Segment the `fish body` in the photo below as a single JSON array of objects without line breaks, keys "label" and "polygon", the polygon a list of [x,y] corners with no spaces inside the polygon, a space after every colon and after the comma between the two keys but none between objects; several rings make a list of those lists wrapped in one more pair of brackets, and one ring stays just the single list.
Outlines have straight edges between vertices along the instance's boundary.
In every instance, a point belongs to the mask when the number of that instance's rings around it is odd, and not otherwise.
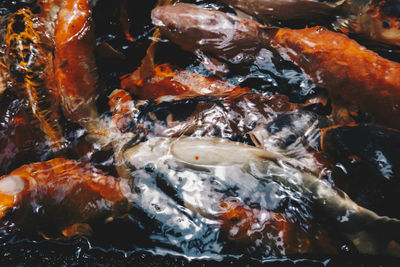
[{"label": "fish body", "polygon": [[[245,204],[237,198],[230,197],[222,200],[219,205],[221,209],[219,220],[221,220],[221,232],[223,236],[232,242],[237,242],[239,246],[250,245],[255,241],[261,242],[274,250],[280,250],[281,254],[288,255],[312,252],[322,254],[337,254],[340,241],[343,242],[337,235],[337,241],[322,228],[317,225],[313,225],[306,231],[294,220],[284,213],[274,212],[257,208],[253,208]],[[280,236],[276,240],[274,236]]]},{"label": "fish body", "polygon": [[[383,240],[383,244],[397,238],[398,226],[399,221],[385,217],[381,217],[355,203],[343,192],[317,177],[300,162],[287,158],[283,155],[243,144],[217,138],[199,138],[182,137],[178,138],[154,138],[122,151],[125,167],[131,170],[130,174],[138,187],[144,189],[136,198],[158,194],[160,190],[156,185],[160,183],[153,180],[153,175],[141,176],[146,168],[153,171],[162,170],[161,179],[172,188],[176,190],[175,196],[182,198],[185,207],[195,213],[208,218],[212,218],[219,214],[219,208],[214,204],[217,199],[219,204],[230,187],[236,188],[233,192],[233,196],[245,196],[251,199],[260,197],[259,190],[274,190],[262,183],[278,183],[304,196],[309,195],[321,214],[327,218],[344,234],[351,238],[359,251],[365,253],[383,253],[376,238]],[[161,193],[166,200],[157,204],[166,212],[171,209],[170,204],[171,200],[166,192]],[[259,199],[254,202],[267,204],[266,209],[273,210],[274,203]],[[152,204],[145,202],[143,208],[150,209]],[[266,196],[269,194],[265,192],[260,194]],[[211,174],[212,179],[205,177]],[[206,185],[212,182],[212,187]]]},{"label": "fish body", "polygon": [[398,156],[400,152],[400,133],[399,131],[371,124],[351,124],[353,125],[335,126],[321,130],[321,147],[322,153],[328,158],[333,166],[340,166],[333,169],[332,178],[336,186],[343,190],[355,201],[360,205],[372,210],[381,215],[385,215],[396,218],[400,218],[399,210],[392,208],[391,203],[395,203],[400,193],[400,161]]},{"label": "fish body", "polygon": [[11,15],[7,28],[5,39],[7,47],[4,57],[4,62],[9,72],[9,78],[12,84],[10,89],[14,91],[19,98],[27,100],[30,108],[31,122],[35,129],[41,129],[45,134],[47,139],[50,143],[51,147],[58,149],[62,148],[65,144],[60,123],[59,125],[60,117],[58,111],[58,100],[52,93],[55,89],[53,84],[50,82],[52,75],[52,66],[53,59],[51,47],[51,43],[44,33],[44,27],[29,9],[21,9]]},{"label": "fish body", "polygon": [[267,36],[264,32],[259,29],[264,27],[252,20],[241,20],[232,15],[201,8],[195,5],[179,3],[173,6],[164,6],[153,9],[151,16],[154,25],[158,27],[163,35],[167,36],[171,41],[181,46],[183,49],[197,53],[201,56],[210,54],[217,55],[221,58],[227,61],[245,61],[247,56],[252,57],[260,48],[265,47],[265,40]]},{"label": "fish body", "polygon": [[[282,156],[246,145],[215,138],[182,138],[155,138],[126,149],[123,153],[128,172],[136,192],[132,197],[134,203],[154,220],[164,223],[165,235],[174,240],[181,235],[188,236],[176,245],[184,247],[186,243],[196,242],[203,245],[197,238],[213,240],[215,231],[220,232],[222,240],[226,240],[230,243],[246,244],[252,250],[256,250],[264,255],[284,255],[302,253],[337,253],[338,249],[327,249],[316,246],[315,231],[318,226],[312,224],[311,216],[311,203],[296,192],[266,177],[295,175],[287,169],[273,167],[275,163],[270,162]],[[307,215],[300,215],[287,206],[285,201],[299,201],[299,209]],[[259,158],[265,160],[265,166],[269,171],[258,173],[255,166]],[[246,208],[243,199],[249,204],[260,205],[257,209]],[[212,245],[214,252],[218,252],[218,246]],[[195,232],[189,232],[197,228]]]},{"label": "fish body", "polygon": [[95,106],[96,92],[98,84],[98,78],[96,62],[94,54],[95,43],[94,26],[91,16],[90,0],[73,0],[64,2],[57,14],[54,29],[54,36],[55,54],[54,59],[55,75],[57,86],[57,93],[60,97],[62,101],[62,106],[65,116],[72,121],[81,123],[85,127],[90,127],[87,122],[97,117],[97,110]]},{"label": "fish body", "polygon": [[309,22],[326,20],[327,17],[338,18],[333,23],[336,28],[345,32],[352,32],[376,41],[396,46],[400,45],[400,29],[398,25],[400,20],[400,2],[397,0],[386,0],[382,1],[372,0],[354,0],[332,1],[300,0],[286,0],[282,1],[260,0],[224,0],[224,2],[255,17],[264,22],[270,23],[276,20],[280,21],[303,20]]},{"label": "fish body", "polygon": [[225,81],[208,77],[185,70],[175,68],[174,69],[166,63],[154,67],[149,77],[144,78],[140,78],[137,72],[127,75],[122,78],[121,85],[122,89],[127,89],[138,99],[151,99],[161,97],[167,95],[191,96],[202,95],[218,95],[229,94],[234,90],[246,93],[252,92],[247,88],[241,88]]},{"label": "fish body", "polygon": [[21,230],[39,232],[47,236],[58,236],[62,234],[67,237],[77,234],[91,234],[87,224],[94,220],[103,219],[112,216],[118,205],[124,202],[125,198],[122,192],[120,179],[108,175],[88,164],[61,158],[57,158],[44,162],[34,163],[21,166],[7,175],[0,177],[0,223],[14,222]]},{"label": "fish body", "polygon": [[137,134],[141,133],[150,136],[177,137],[181,135],[196,136],[215,136],[227,138],[233,140],[244,140],[246,133],[253,129],[257,125],[267,121],[271,118],[273,118],[280,112],[291,111],[300,108],[300,106],[290,102],[286,96],[282,95],[264,95],[242,92],[239,88],[238,92],[229,94],[196,96],[166,96],[135,105],[127,92],[120,90],[115,90],[109,97],[110,110],[112,111],[113,119],[118,129],[122,132],[133,132]]},{"label": "fish body", "polygon": [[[254,58],[258,53],[260,46],[276,50],[285,58],[291,60],[300,67],[305,74],[316,84],[327,89],[333,100],[340,99],[349,103],[353,103],[376,118],[376,123],[395,128],[400,128],[400,64],[386,59],[360,45],[343,34],[333,32],[321,27],[306,28],[297,30],[285,28],[266,28],[254,22],[217,11],[209,10],[194,5],[178,4],[174,6],[161,7],[154,9],[152,14],[153,22],[169,38],[185,49],[201,49],[205,53],[211,53],[215,56],[225,59],[233,59],[235,55],[239,55],[243,58]],[[214,19],[219,19],[224,22],[225,28],[231,27],[229,35],[214,28]],[[240,46],[244,43],[248,46],[244,49]],[[254,42],[253,48],[249,47],[252,42]],[[197,37],[192,37],[194,31]],[[238,29],[244,27],[243,31]]]},{"label": "fish body", "polygon": [[[340,98],[349,103],[354,103],[363,110],[368,112],[376,118],[376,122],[394,128],[400,128],[400,64],[383,58],[342,34],[329,31],[320,27],[315,27],[297,30],[279,29],[273,37],[271,45],[283,54],[287,56],[299,66],[310,78],[316,84],[327,89],[333,99]],[[335,46],[326,46],[330,42]]]},{"label": "fish body", "polygon": [[278,1],[268,0],[223,0],[223,2],[227,4],[259,19],[265,22],[269,22],[275,20],[287,21],[300,19],[309,21],[313,19],[319,19],[331,16],[336,13],[339,6],[343,4],[344,1],[327,1],[305,0],[282,0]]}]

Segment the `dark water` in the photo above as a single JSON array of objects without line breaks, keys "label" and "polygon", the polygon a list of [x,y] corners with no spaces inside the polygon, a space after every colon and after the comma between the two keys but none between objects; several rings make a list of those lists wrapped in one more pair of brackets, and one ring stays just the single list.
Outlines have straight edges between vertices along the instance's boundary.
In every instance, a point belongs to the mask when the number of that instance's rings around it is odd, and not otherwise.
[{"label": "dark water", "polygon": [[[314,202],[309,192],[303,189],[297,190],[279,181],[277,173],[265,174],[239,166],[225,168],[192,168],[179,166],[173,158],[162,161],[160,152],[144,163],[139,160],[131,175],[136,177],[130,186],[137,195],[127,217],[117,219],[111,222],[92,222],[93,237],[76,237],[71,240],[47,241],[36,233],[27,233],[11,222],[3,223],[0,234],[1,264],[54,265],[188,265],[247,264],[323,266],[358,266],[394,265],[399,258],[393,257],[360,255],[350,240]],[[257,123],[270,123],[269,134],[277,136],[283,134],[284,148],[296,143],[298,136],[293,134],[293,121],[274,123],[278,116],[276,112],[266,112],[270,106],[257,98],[278,94],[286,95],[292,103],[303,104],[310,98],[327,93],[310,82],[294,64],[281,58],[276,52],[263,50],[252,64],[232,64],[226,80],[236,85],[250,88],[259,96],[232,101],[213,98],[191,99],[144,104],[128,130],[139,132],[131,145],[148,140],[155,136],[169,136],[156,130],[168,128],[168,116],[172,113],[173,120],[183,123],[191,118],[193,123],[200,121],[219,121],[213,130],[204,126],[170,135],[215,136],[254,145],[247,132],[253,130]],[[345,130],[326,136],[326,150],[314,144],[303,149],[301,153],[322,152],[321,162],[328,162],[323,173],[329,181],[341,188],[360,204],[379,214],[400,218],[397,211],[388,207],[398,199],[400,136],[398,132],[365,123],[352,134]],[[144,56],[154,30],[150,20],[150,13],[156,1],[135,2],[125,1],[134,43],[125,39],[119,19],[119,1],[100,0],[93,11],[98,45],[105,41],[120,53],[120,57],[106,58],[101,50],[95,50],[101,85],[97,106],[103,117],[110,118],[107,96],[120,85],[120,77],[135,70]],[[44,161],[55,157],[35,131],[26,126],[26,104],[7,90],[0,98],[0,171],[2,176],[27,163]],[[85,132],[81,127],[62,118],[64,133],[70,144],[64,155],[68,158],[88,162],[114,176],[118,176],[112,149],[101,149],[89,143],[85,138]],[[163,38],[156,48],[155,63],[168,63],[200,74],[211,75],[192,53],[185,51]],[[0,1],[0,12],[5,15],[22,7],[34,7],[34,1]],[[323,116],[330,115],[329,103],[312,105],[307,109]],[[233,10],[214,1],[195,1],[199,4],[229,12]],[[281,237],[281,226],[267,216],[281,219],[285,224],[286,238]],[[378,52],[394,60],[398,56],[391,50],[379,48]],[[251,235],[244,231],[253,225]],[[300,172],[288,168],[288,172]],[[367,43],[372,49],[377,46]],[[245,127],[236,127],[244,122]]]}]

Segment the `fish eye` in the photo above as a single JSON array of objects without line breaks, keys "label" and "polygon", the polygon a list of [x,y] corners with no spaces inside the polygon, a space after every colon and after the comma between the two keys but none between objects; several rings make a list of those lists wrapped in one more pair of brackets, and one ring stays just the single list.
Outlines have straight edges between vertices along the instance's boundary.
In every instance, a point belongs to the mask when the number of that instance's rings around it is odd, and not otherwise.
[{"label": "fish eye", "polygon": [[388,20],[384,20],[382,23],[382,27],[387,29],[391,27],[391,22]]}]

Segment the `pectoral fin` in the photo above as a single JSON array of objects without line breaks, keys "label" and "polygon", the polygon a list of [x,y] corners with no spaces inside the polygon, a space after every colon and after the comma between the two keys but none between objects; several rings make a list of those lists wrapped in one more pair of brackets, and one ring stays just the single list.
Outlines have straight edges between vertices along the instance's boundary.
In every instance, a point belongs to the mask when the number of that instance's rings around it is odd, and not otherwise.
[{"label": "pectoral fin", "polygon": [[89,224],[83,223],[76,223],[78,224],[74,224],[62,230],[62,234],[66,237],[69,238],[74,236],[77,235],[91,236],[93,232],[92,229]]}]

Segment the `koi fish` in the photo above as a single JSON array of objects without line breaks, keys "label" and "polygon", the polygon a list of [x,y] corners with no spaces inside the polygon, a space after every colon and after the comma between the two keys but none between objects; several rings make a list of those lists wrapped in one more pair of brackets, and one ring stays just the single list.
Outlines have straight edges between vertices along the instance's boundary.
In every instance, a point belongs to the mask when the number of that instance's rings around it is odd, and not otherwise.
[{"label": "koi fish", "polygon": [[129,93],[124,90],[116,89],[108,96],[109,100],[108,104],[110,108],[112,115],[112,119],[117,129],[122,132],[125,132],[134,118],[138,111],[135,106],[135,104],[132,99]]},{"label": "koi fish", "polygon": [[[329,220],[339,232],[349,238],[361,253],[388,253],[380,249],[388,247],[389,243],[398,241],[399,220],[378,215],[372,211],[358,205],[342,191],[316,176],[299,161],[287,158],[283,155],[240,143],[217,138],[199,138],[181,137],[179,138],[153,138],[147,141],[131,147],[127,146],[121,151],[123,160],[121,170],[126,169],[123,174],[134,179],[134,183],[139,189],[140,193],[135,196],[135,203],[141,203],[142,208],[158,217],[164,218],[169,213],[173,214],[177,213],[182,215],[178,208],[170,205],[178,196],[183,200],[184,206],[194,213],[206,218],[212,218],[221,214],[221,210],[213,204],[218,198],[218,204],[223,199],[224,193],[228,193],[245,198],[256,198],[255,203],[276,204],[273,198],[263,202],[259,198],[259,190],[275,190],[269,187],[276,183],[292,190],[302,196],[309,196],[313,203],[318,209],[318,214]],[[169,186],[166,188],[174,188],[173,192],[164,192],[156,186],[161,183]],[[187,219],[174,221],[174,224],[188,226]],[[156,211],[154,205],[159,206]]]},{"label": "koi fish", "polygon": [[284,58],[290,59],[299,66],[308,77],[316,84],[327,89],[334,100],[339,98],[347,102],[356,104],[363,110],[373,115],[377,123],[400,129],[400,64],[386,59],[360,45],[343,34],[332,32],[320,27],[309,28],[296,30],[284,28],[267,28],[254,22],[217,11],[209,10],[191,4],[178,4],[174,6],[158,7],[152,13],[153,23],[160,28],[163,34],[186,50],[211,54],[223,59],[233,61],[238,54],[243,58],[254,58],[261,47],[265,47],[279,51]]},{"label": "koi fish", "polygon": [[34,163],[21,166],[9,174],[0,177],[0,223],[11,221],[25,231],[39,232],[47,237],[63,235],[69,237],[79,234],[90,235],[92,230],[89,225],[92,220],[103,219],[115,215],[119,208],[124,207],[125,200],[120,179],[108,175],[89,164],[61,158],[57,158],[44,162]]},{"label": "koi fish", "polygon": [[230,197],[222,200],[219,205],[221,210],[218,218],[221,222],[221,231],[223,236],[232,242],[249,245],[256,241],[263,243],[274,252],[280,255],[290,255],[309,252],[328,255],[338,254],[339,242],[339,237],[336,241],[331,237],[320,226],[311,224],[309,229],[305,230],[292,218],[285,213],[281,213],[249,207],[237,198]]},{"label": "koi fish", "polygon": [[182,135],[199,136],[218,136],[235,140],[239,139],[243,140],[247,132],[251,130],[258,124],[265,122],[274,117],[280,112],[295,110],[302,106],[289,102],[288,97],[281,95],[275,95],[265,96],[258,94],[240,92],[241,88],[237,87],[238,92],[230,94],[197,96],[165,96],[141,103],[134,103],[128,92],[118,89],[113,91],[109,97],[109,104],[113,120],[117,128],[123,133],[131,131],[137,133],[144,131],[148,135],[175,137]]},{"label": "koi fish", "polygon": [[4,58],[4,64],[8,70],[9,74],[9,78],[12,83],[10,89],[15,92],[20,99],[26,99],[32,112],[28,112],[31,118],[31,124],[35,129],[39,129],[44,133],[52,148],[59,150],[65,146],[65,141],[63,137],[62,129],[59,123],[60,117],[58,111],[58,99],[51,92],[54,88],[50,81],[52,76],[53,59],[50,39],[49,41],[44,33],[44,27],[29,9],[20,9],[9,17],[5,39],[6,47]]},{"label": "koi fish", "polygon": [[139,99],[150,99],[168,95],[190,96],[214,94],[220,95],[224,94],[228,94],[232,91],[236,90],[245,93],[251,92],[251,90],[247,88],[240,88],[224,81],[207,77],[185,70],[173,69],[169,64],[165,63],[154,67],[151,74],[146,78],[137,77],[144,74],[135,72],[131,74],[124,75],[122,78],[121,85],[122,89],[129,89],[134,96]]},{"label": "koi fish", "polygon": [[350,124],[352,125],[334,126],[327,128],[321,130],[321,151],[324,156],[328,158],[331,166],[329,168],[333,170],[332,178],[336,186],[347,192],[351,198],[361,205],[370,209],[379,214],[400,219],[400,214],[398,210],[391,208],[391,203],[396,203],[400,190],[399,180],[400,174],[400,161],[398,156],[400,152],[400,132],[395,130],[371,124]]},{"label": "koi fish", "polygon": [[400,27],[399,29],[400,15],[399,10],[400,2],[396,0],[347,0],[327,1],[305,0],[285,0],[281,1],[261,0],[223,0],[223,2],[232,6],[267,23],[276,20],[282,21],[299,20],[305,20],[309,22],[325,19],[325,22],[327,17],[336,18],[333,24],[335,28],[344,32],[352,32],[383,43],[400,46]]},{"label": "koi fish", "polygon": [[97,68],[94,53],[95,44],[94,27],[91,17],[91,10],[89,0],[73,0],[65,2],[63,6],[59,9],[55,23],[54,37],[55,47],[55,56],[54,60],[55,72],[58,93],[62,101],[63,111],[67,118],[74,122],[78,122],[87,127],[89,120],[98,117],[95,105],[96,96],[95,92],[98,85],[98,79]]}]

